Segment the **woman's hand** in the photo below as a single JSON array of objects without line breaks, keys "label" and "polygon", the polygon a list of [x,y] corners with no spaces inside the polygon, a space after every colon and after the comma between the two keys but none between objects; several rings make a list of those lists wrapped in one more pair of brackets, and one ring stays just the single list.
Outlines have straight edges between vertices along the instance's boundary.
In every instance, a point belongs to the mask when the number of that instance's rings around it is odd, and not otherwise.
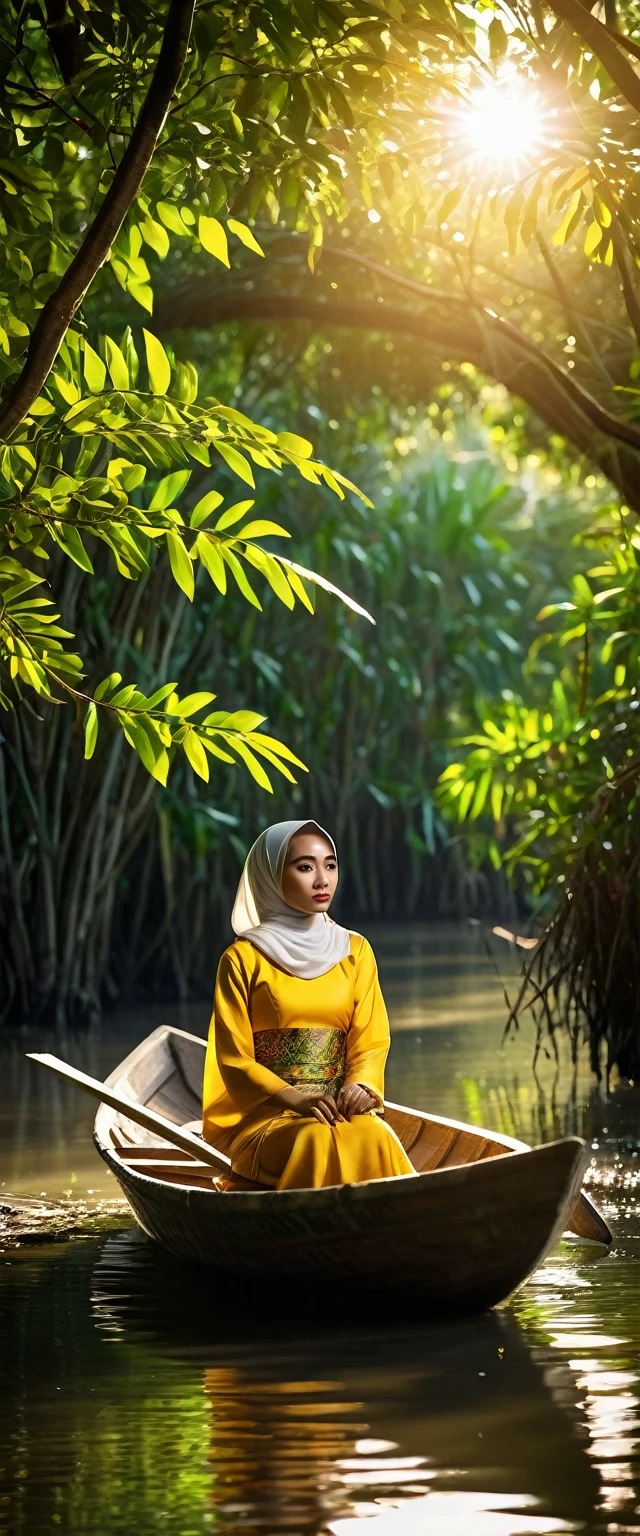
[{"label": "woman's hand", "polygon": [[297,1112],[303,1116],[310,1114],[322,1124],[334,1125],[345,1118],[334,1098],[328,1093],[301,1096],[303,1106]]},{"label": "woman's hand", "polygon": [[376,1101],[375,1097],[359,1084],[355,1083],[346,1083],[340,1091],[337,1103],[338,1109],[346,1119],[350,1120],[354,1116],[365,1114],[375,1107]]},{"label": "woman's hand", "polygon": [[340,1121],[344,1121],[345,1117],[339,1109],[334,1098],[328,1093],[306,1095],[293,1088],[283,1086],[282,1090],[273,1095],[270,1101],[275,1108],[292,1111],[302,1117],[313,1117],[321,1123],[332,1126]]}]

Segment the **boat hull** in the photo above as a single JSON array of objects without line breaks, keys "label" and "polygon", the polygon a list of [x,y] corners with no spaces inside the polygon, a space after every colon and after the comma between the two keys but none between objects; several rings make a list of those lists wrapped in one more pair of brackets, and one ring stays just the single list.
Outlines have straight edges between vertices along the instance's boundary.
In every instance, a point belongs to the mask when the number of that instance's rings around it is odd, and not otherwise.
[{"label": "boat hull", "polygon": [[120,1184],[138,1222],[151,1238],[181,1258],[201,1262],[227,1274],[329,1280],[384,1291],[403,1292],[439,1310],[478,1311],[501,1302],[529,1276],[561,1235],[578,1197],[586,1163],[584,1143],[574,1138],[465,1165],[417,1175],[353,1185],[300,1191],[219,1192],[213,1189],[170,1184],[126,1166],[97,1133],[96,1145]]}]

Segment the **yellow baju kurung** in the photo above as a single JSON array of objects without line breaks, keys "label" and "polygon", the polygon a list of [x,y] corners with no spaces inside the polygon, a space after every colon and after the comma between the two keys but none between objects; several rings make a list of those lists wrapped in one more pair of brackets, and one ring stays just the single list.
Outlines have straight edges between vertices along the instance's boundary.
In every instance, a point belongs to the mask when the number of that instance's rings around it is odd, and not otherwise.
[{"label": "yellow baju kurung", "polygon": [[316,979],[302,979],[288,973],[261,953],[249,940],[239,939],[227,949],[220,962],[205,1066],[203,1104],[203,1136],[213,1144],[224,1140],[235,1173],[277,1189],[317,1187],[415,1173],[395,1133],[373,1112],[331,1125],[272,1106],[272,1096],[288,1086],[337,1094],[342,1083],[357,1083],[368,1089],[381,1108],[384,1094],[384,1068],[389,1046],[389,1025],[371,946],[361,935],[350,934],[350,954]]}]

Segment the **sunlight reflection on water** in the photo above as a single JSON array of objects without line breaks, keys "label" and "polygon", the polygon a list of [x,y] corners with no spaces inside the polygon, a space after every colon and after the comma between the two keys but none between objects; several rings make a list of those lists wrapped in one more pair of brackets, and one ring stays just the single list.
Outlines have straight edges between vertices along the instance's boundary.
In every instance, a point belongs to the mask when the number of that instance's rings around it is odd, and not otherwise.
[{"label": "sunlight reflection on water", "polygon": [[[408,1505],[394,1506],[389,1500],[387,1507],[363,1506],[359,1513],[368,1516],[373,1536],[412,1536],[413,1532],[437,1531],[450,1536],[539,1536],[550,1536],[554,1533],[581,1529],[578,1524],[529,1513],[525,1515],[513,1510],[514,1498],[496,1494],[489,1496],[469,1492],[429,1493]],[[337,1536],[362,1536],[358,1518],[329,1522],[329,1529]],[[520,1511],[529,1510],[535,1501],[523,1495],[518,1503]]]}]

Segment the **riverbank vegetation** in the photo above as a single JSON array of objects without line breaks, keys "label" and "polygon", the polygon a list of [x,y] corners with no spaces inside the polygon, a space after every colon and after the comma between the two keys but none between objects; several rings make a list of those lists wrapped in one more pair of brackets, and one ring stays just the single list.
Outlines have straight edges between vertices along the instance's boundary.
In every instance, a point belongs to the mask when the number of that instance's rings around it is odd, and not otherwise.
[{"label": "riverbank vegetation", "polygon": [[210,983],[212,930],[220,934],[239,860],[254,829],[293,802],[332,822],[345,853],[345,898],[356,915],[394,918],[468,911],[549,918],[525,997],[552,1038],[570,997],[573,1038],[589,1030],[595,1067],[603,1038],[621,1071],[637,1071],[640,1002],[634,982],[637,923],[636,527],[639,481],[636,133],[640,100],[634,18],[600,20],[568,0],[516,11],[442,3],[252,5],[216,10],[175,0],[162,12],[89,3],[79,15],[9,7],[2,41],[0,211],[2,221],[0,653],[4,736],[0,759],[3,1014],[94,1015],[105,1001],[136,989],[187,994]]}]

